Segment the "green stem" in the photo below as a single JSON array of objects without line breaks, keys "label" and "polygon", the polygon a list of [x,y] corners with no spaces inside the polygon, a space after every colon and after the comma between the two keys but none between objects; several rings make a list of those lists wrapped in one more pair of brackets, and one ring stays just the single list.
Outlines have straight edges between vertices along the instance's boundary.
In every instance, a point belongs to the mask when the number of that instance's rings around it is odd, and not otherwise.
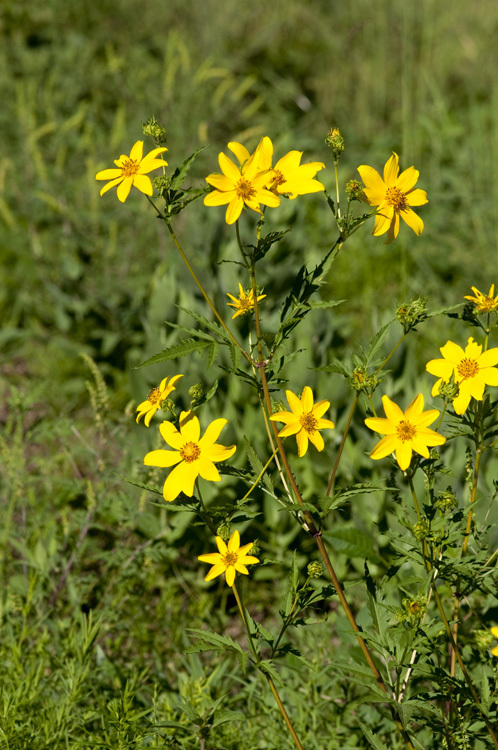
[{"label": "green stem", "polygon": [[407,335],[407,333],[404,333],[397,343],[382,363],[373,374],[374,376],[378,374],[385,366],[390,359],[394,354]]},{"label": "green stem", "polygon": [[356,393],[353,402],[348,418],[347,422],[341,442],[330,478],[327,489],[326,495],[329,496],[334,484],[334,482],[339,463],[341,457],[345,442],[347,436],[349,431],[352,418],[356,409],[357,404],[358,400],[358,393]]},{"label": "green stem", "polygon": [[232,589],[236,599],[240,614],[246,630],[248,638],[248,642],[255,661],[256,666],[262,673],[266,679],[277,704],[296,746],[300,750],[304,749],[299,739],[288,714],[287,713],[272,679],[271,676],[260,667],[260,660],[255,648],[252,635],[248,624],[244,608],[234,581]]},{"label": "green stem", "polygon": [[338,171],[337,167],[338,163],[336,159],[334,162],[335,179],[336,187],[336,197],[337,213],[337,217],[339,220],[341,219],[340,202],[339,184],[338,177]]},{"label": "green stem", "polygon": [[[439,611],[453,652],[478,709],[479,710],[497,750],[498,750],[498,740],[488,719],[483,709],[477,692],[460,654],[459,650],[450,625],[445,613],[439,594],[436,587],[436,578],[434,577],[432,583],[432,587],[436,603]],[[419,521],[421,520],[421,516],[417,498],[413,484],[412,478],[408,477],[415,508]],[[424,538],[423,543],[424,558],[427,570],[429,571],[433,570],[433,566],[429,556],[426,542]]]},{"label": "green stem", "polygon": [[239,349],[248,361],[251,361],[251,357],[237,340],[229,329],[220,315],[193,269],[183,249],[180,244],[172,227],[169,218],[159,210],[149,196],[146,196],[149,201],[156,211],[158,215],[165,223],[172,238],[174,243],[178,250],[188,270],[214,315],[231,340]]}]

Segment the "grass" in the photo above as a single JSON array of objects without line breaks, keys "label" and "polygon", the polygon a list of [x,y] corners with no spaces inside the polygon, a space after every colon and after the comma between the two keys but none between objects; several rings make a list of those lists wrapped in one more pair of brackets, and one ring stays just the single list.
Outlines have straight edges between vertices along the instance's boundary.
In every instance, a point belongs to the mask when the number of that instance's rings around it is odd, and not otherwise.
[{"label": "grass", "polygon": [[[431,202],[422,210],[426,229],[419,239],[406,229],[389,248],[364,231],[353,237],[327,277],[323,295],[346,301],[322,317],[304,322],[288,350],[306,349],[309,356],[291,361],[283,374],[300,388],[310,379],[331,403],[338,431],[330,440],[336,450],[352,398],[340,375],[308,371],[346,357],[393,317],[397,304],[426,295],[432,308],[460,303],[472,284],[485,292],[496,278],[498,105],[495,38],[498,10],[493,3],[435,2],[312,2],[143,2],[120,0],[75,5],[57,0],[4,0],[0,8],[0,258],[2,262],[0,352],[1,632],[0,748],[240,748],[292,747],[256,674],[243,680],[238,662],[189,652],[186,625],[241,636],[228,588],[204,585],[196,557],[212,545],[188,513],[171,513],[147,491],[124,480],[162,484],[163,472],[144,475],[143,455],[155,447],[155,434],[133,424],[135,406],[164,373],[164,365],[135,370],[138,364],[179,339],[171,324],[193,325],[183,308],[206,312],[160,223],[137,193],[123,207],[110,192],[101,199],[93,176],[142,137],[140,124],[153,114],[168,125],[168,162],[178,164],[199,145],[210,144],[193,166],[192,177],[197,183],[216,168],[216,155],[232,139],[253,146],[268,133],[281,154],[294,147],[327,164],[326,188],[333,190],[331,159],[323,140],[329,126],[339,124],[348,146],[340,167],[341,182],[353,178],[360,163],[381,168],[394,149],[404,167],[415,165]],[[324,602],[309,614],[310,626],[292,633],[292,642],[316,668],[307,672],[295,656],[282,669],[288,702],[308,748],[352,749],[372,746],[358,727],[358,716],[392,748],[400,747],[388,719],[366,704],[361,688],[327,668],[330,632],[353,652],[357,648],[336,605]],[[314,553],[310,541],[266,498],[246,531],[258,537],[269,563],[255,569],[244,596],[256,620],[271,622],[290,570],[294,547],[303,566]],[[361,537],[334,536],[338,567],[358,611],[366,604],[357,582],[366,555],[375,576],[385,572],[390,550],[385,528],[404,530],[396,507],[383,496],[363,496],[335,517],[338,529],[360,528]],[[176,230],[221,310],[238,285],[239,267],[221,259],[236,259],[236,246],[220,210],[204,209],[199,200],[180,216]],[[304,261],[312,268],[332,245],[323,202],[314,197],[284,207],[269,229],[288,223],[293,229],[275,249],[262,281],[267,295],[283,291]],[[442,316],[421,327],[418,336],[394,358],[386,386],[394,396],[417,386],[430,393],[423,366],[447,339],[462,333],[456,321]],[[231,425],[243,424],[257,401],[224,372],[197,356],[177,362],[187,388],[199,382],[209,388],[219,378],[219,393],[206,405],[201,421],[226,413]],[[365,454],[365,432],[359,417],[341,463],[341,484],[377,476]],[[319,454],[302,475],[310,497],[319,490],[330,460]],[[495,458],[488,463],[487,492],[477,510],[478,523],[498,520],[491,504]],[[208,487],[206,501],[233,502],[247,487],[235,479],[216,494]],[[487,593],[480,602],[489,622],[498,621],[497,602]],[[265,455],[259,426],[248,422],[246,436]],[[420,726],[423,747],[434,747],[431,727]],[[463,459],[456,459],[456,477],[463,492],[465,484]],[[492,667],[477,650],[475,658],[491,675]],[[274,325],[278,313],[268,305],[267,326]],[[372,546],[366,541],[377,524],[381,533]],[[387,352],[397,341],[394,331],[385,342]],[[496,526],[487,542],[496,548]],[[237,439],[232,426],[226,444]]]}]

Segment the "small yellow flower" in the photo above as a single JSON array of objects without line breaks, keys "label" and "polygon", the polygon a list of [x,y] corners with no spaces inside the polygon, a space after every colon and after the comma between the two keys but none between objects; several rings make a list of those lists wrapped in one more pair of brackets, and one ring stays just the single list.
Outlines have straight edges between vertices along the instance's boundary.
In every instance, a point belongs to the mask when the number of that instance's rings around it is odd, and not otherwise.
[{"label": "small yellow flower", "polygon": [[[493,626],[495,627],[491,627],[491,631],[492,635],[496,638],[498,638],[498,626]],[[491,650],[491,652],[493,655],[498,657],[498,645]]]},{"label": "small yellow flower", "polygon": [[272,207],[280,206],[280,198],[266,189],[268,175],[260,170],[256,159],[249,159],[239,169],[222,151],[218,157],[220,168],[223,174],[210,174],[205,180],[216,189],[204,197],[204,205],[209,206],[227,205],[225,219],[227,224],[232,224],[239,218],[242,211],[245,206],[261,214],[260,204]]},{"label": "small yellow flower", "polygon": [[398,176],[399,170],[398,156],[394,152],[384,167],[384,180],[374,168],[364,165],[357,168],[365,185],[364,192],[367,201],[370,206],[378,206],[374,228],[372,232],[373,236],[379,236],[387,232],[386,244],[390,243],[398,236],[400,216],[413,230],[419,236],[423,230],[424,225],[420,217],[411,210],[411,206],[421,206],[428,202],[426,191],[414,188],[420,173],[412,166]]},{"label": "small yellow flower", "polygon": [[488,295],[481,293],[476,287],[472,286],[471,288],[475,296],[466,296],[463,298],[474,302],[477,312],[490,312],[498,309],[498,295],[494,298],[494,284],[492,284],[489,291]]},{"label": "small yellow flower", "polygon": [[219,552],[201,555],[197,558],[203,562],[207,562],[213,566],[205,577],[205,581],[209,581],[224,573],[228,586],[233,586],[236,572],[248,575],[248,571],[246,565],[258,563],[259,559],[253,556],[247,555],[254,544],[250,543],[240,547],[240,534],[236,529],[232,534],[227,545],[220,536],[216,536],[216,542]]},{"label": "small yellow flower", "polygon": [[95,180],[111,180],[100,190],[100,196],[118,184],[117,198],[124,203],[133,185],[143,193],[150,196],[154,194],[151,181],[147,174],[160,167],[167,166],[167,162],[156,158],[159,154],[168,151],[166,147],[157,148],[150,152],[143,158],[143,141],[137,141],[132,148],[129,156],[121,155],[119,159],[114,161],[118,169],[107,169],[99,172],[96,176]]},{"label": "small yellow flower", "polygon": [[453,401],[453,407],[456,413],[460,415],[464,414],[472,397],[479,401],[483,400],[484,389],[486,385],[498,386],[498,371],[495,367],[498,363],[498,348],[489,349],[482,354],[482,346],[477,344],[471,336],[464,351],[459,345],[449,341],[440,349],[444,359],[433,359],[426,364],[426,371],[440,378],[434,385],[431,392],[433,396],[438,394],[442,382],[448,382],[454,376],[455,383],[459,384],[459,394]]},{"label": "small yellow flower", "polygon": [[324,447],[324,442],[319,430],[326,429],[334,429],[334,422],[321,418],[330,406],[330,402],[325,399],[314,404],[313,393],[310,387],[306,386],[303,390],[301,399],[288,389],[286,395],[291,411],[280,411],[270,415],[270,420],[284,422],[286,426],[278,433],[280,437],[296,435],[299,457],[304,456],[308,448],[308,439],[321,452]]},{"label": "small yellow flower", "polygon": [[[228,293],[226,294],[234,301],[226,304],[233,307],[236,311],[232,317],[233,319],[240,315],[250,312],[254,309],[255,302],[254,299],[254,293],[252,288],[247,296],[240,283],[239,284],[239,298],[237,298]],[[258,303],[267,295],[261,295],[256,298]]]},{"label": "small yellow flower", "polygon": [[148,427],[152,418],[157,410],[161,408],[161,404],[175,388],[176,382],[184,376],[182,374],[170,377],[167,377],[162,380],[159,386],[154,388],[149,392],[147,400],[140,403],[136,410],[139,412],[136,418],[137,424],[143,415],[145,415],[144,424]]},{"label": "small yellow flower", "polygon": [[394,452],[399,466],[404,471],[409,467],[412,457],[412,451],[416,452],[425,458],[429,458],[429,452],[428,447],[442,445],[447,439],[428,427],[439,416],[439,411],[434,409],[423,412],[424,400],[422,394],[418,394],[408,407],[405,412],[387,396],[383,396],[382,400],[386,418],[373,417],[365,419],[365,425],[376,432],[385,435],[376,446],[370,454],[371,458],[376,460],[381,459]]},{"label": "small yellow flower", "polygon": [[289,198],[293,199],[300,195],[323,191],[325,186],[314,178],[318,172],[326,166],[320,162],[312,162],[305,164],[300,164],[302,153],[296,150],[291,151],[284,156],[272,168],[273,152],[273,145],[271,139],[265,135],[261,140],[254,154],[250,155],[247,149],[241,144],[232,141],[228,146],[235,155],[241,164],[256,161],[259,169],[268,175],[267,187],[275,193],[280,194],[290,194]]},{"label": "small yellow flower", "polygon": [[166,479],[163,489],[164,499],[169,502],[174,500],[182,491],[187,496],[192,497],[196,480],[198,476],[209,481],[220,481],[221,477],[214,463],[225,460],[232,456],[236,449],[235,445],[228,447],[215,443],[227,421],[222,418],[214,420],[207,428],[201,439],[199,419],[190,412],[182,412],[180,416],[180,431],[171,422],[163,422],[159,428],[161,434],[166,443],[174,449],[173,451],[160,449],[149,452],[144,459],[144,465],[166,468],[175,466]]}]

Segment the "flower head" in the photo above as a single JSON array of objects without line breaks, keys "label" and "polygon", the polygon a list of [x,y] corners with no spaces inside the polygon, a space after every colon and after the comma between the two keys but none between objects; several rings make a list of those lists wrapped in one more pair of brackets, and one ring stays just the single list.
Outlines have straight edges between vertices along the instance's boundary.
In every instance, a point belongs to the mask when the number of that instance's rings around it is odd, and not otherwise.
[{"label": "flower head", "polygon": [[365,185],[364,192],[367,201],[370,206],[378,206],[373,232],[373,236],[379,236],[387,232],[387,245],[398,236],[400,216],[414,231],[419,236],[423,230],[424,225],[421,219],[412,211],[411,207],[425,205],[428,201],[426,191],[414,188],[420,173],[412,166],[399,175],[398,155],[394,152],[384,166],[384,180],[374,168],[364,165],[357,168]]},{"label": "flower head", "polygon": [[225,220],[227,224],[233,224],[239,217],[245,206],[261,214],[260,204],[272,207],[280,206],[280,198],[266,188],[268,181],[268,174],[259,168],[257,159],[249,159],[238,168],[223,152],[217,156],[222,174],[210,174],[205,180],[216,189],[204,197],[204,205],[213,206],[227,205]]},{"label": "flower head", "polygon": [[[491,627],[491,631],[492,635],[496,638],[498,638],[498,626],[493,626],[495,627]],[[491,652],[493,655],[498,657],[498,645],[493,648]]]},{"label": "flower head", "polygon": [[313,404],[313,393],[310,387],[306,386],[303,390],[301,399],[288,389],[286,395],[291,411],[280,411],[270,415],[270,420],[284,422],[286,426],[278,433],[280,437],[296,435],[299,457],[304,456],[308,448],[308,441],[311,441],[318,451],[322,451],[324,447],[324,441],[319,431],[323,429],[334,429],[334,422],[321,418],[330,406],[330,402],[326,399]]},{"label": "flower head", "polygon": [[207,428],[202,438],[200,436],[200,424],[198,418],[190,412],[182,412],[180,418],[180,431],[170,422],[163,422],[159,428],[161,434],[166,443],[174,449],[173,451],[159,449],[147,453],[144,459],[145,465],[167,468],[175,466],[166,479],[163,489],[163,496],[166,501],[172,501],[182,492],[187,496],[192,497],[196,480],[198,476],[209,481],[220,481],[221,477],[214,463],[225,460],[232,456],[236,449],[235,445],[228,447],[215,443],[227,420],[222,418],[214,420]]},{"label": "flower head", "polygon": [[477,344],[471,336],[464,351],[459,345],[449,341],[440,349],[443,359],[433,359],[426,364],[426,371],[440,378],[434,385],[431,392],[433,396],[439,394],[441,385],[450,381],[452,375],[459,388],[459,394],[453,401],[453,407],[456,413],[460,415],[466,411],[472,397],[479,401],[483,399],[485,385],[498,385],[498,371],[495,367],[498,363],[498,347],[482,352],[482,346]]},{"label": "flower head", "polygon": [[228,586],[233,586],[236,572],[248,575],[248,571],[246,565],[258,563],[259,559],[253,556],[247,554],[253,546],[252,542],[240,547],[240,535],[236,529],[232,534],[227,545],[220,536],[216,536],[216,542],[218,549],[218,553],[211,553],[198,556],[199,561],[210,563],[212,566],[204,580],[209,581],[224,573]]},{"label": "flower head", "polygon": [[498,295],[494,298],[494,284],[492,284],[489,291],[488,295],[481,293],[476,287],[472,286],[471,288],[475,296],[464,296],[464,299],[474,302],[475,306],[477,312],[490,312],[498,309]]},{"label": "flower head", "polygon": [[144,424],[148,427],[152,418],[163,402],[175,388],[176,382],[184,376],[181,374],[169,378],[167,377],[162,380],[159,386],[154,388],[150,391],[146,400],[139,404],[136,411],[139,412],[136,418],[137,424],[143,415],[145,415]]},{"label": "flower head", "polygon": [[365,425],[376,432],[385,435],[371,452],[370,457],[375,460],[383,458],[394,452],[399,466],[404,471],[409,467],[413,450],[425,458],[429,458],[428,447],[442,445],[447,439],[428,427],[439,416],[439,410],[433,409],[423,412],[424,400],[422,394],[418,394],[408,407],[405,412],[387,396],[383,396],[382,400],[386,418],[365,418]]},{"label": "flower head", "polygon": [[117,198],[124,203],[133,185],[143,193],[150,196],[154,194],[151,181],[147,174],[157,168],[167,166],[167,162],[156,157],[167,150],[166,146],[157,148],[150,152],[143,158],[143,141],[137,141],[132,148],[129,156],[121,155],[119,159],[114,161],[117,168],[100,171],[96,176],[95,180],[111,180],[100,191],[101,196],[117,184]]},{"label": "flower head", "polygon": [[296,150],[290,151],[284,156],[272,167],[273,155],[273,145],[271,139],[265,135],[261,140],[252,156],[243,145],[232,141],[228,146],[235,155],[241,164],[255,161],[261,171],[266,173],[268,177],[266,188],[277,194],[290,194],[289,198],[293,199],[300,195],[322,191],[325,189],[323,184],[314,179],[318,171],[326,167],[322,162],[312,162],[305,164],[300,164],[302,153]]},{"label": "flower head", "polygon": [[[243,289],[241,284],[239,282],[239,298],[237,298],[228,293],[226,294],[234,301],[226,304],[233,307],[236,311],[232,317],[233,320],[236,317],[252,311],[254,308],[255,303],[253,290],[251,289],[247,295]],[[267,296],[265,295],[260,295],[256,297],[256,301],[258,302]]]}]

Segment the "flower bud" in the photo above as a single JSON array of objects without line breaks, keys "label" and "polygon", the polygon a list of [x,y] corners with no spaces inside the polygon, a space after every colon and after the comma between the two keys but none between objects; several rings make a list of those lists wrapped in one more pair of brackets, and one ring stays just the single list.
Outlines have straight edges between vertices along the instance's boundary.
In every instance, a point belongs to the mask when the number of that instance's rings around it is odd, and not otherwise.
[{"label": "flower bud", "polygon": [[217,529],[216,533],[217,537],[218,535],[226,544],[230,538],[230,526],[228,523],[224,522],[219,525]]},{"label": "flower bud", "polygon": [[333,127],[329,129],[326,135],[325,140],[328,146],[332,149],[333,153],[334,160],[337,161],[345,150],[345,140],[340,131],[338,127]]},{"label": "flower bud", "polygon": [[313,579],[317,579],[321,577],[323,573],[323,567],[321,563],[317,561],[315,561],[308,564],[307,569],[307,573],[308,577]]},{"label": "flower bud", "polygon": [[346,193],[351,201],[361,201],[363,196],[363,186],[358,180],[352,179],[346,183],[345,189]]},{"label": "flower bud", "polygon": [[144,136],[151,136],[155,141],[157,145],[162,144],[166,142],[166,128],[158,123],[154,116],[142,124],[142,128]]}]

